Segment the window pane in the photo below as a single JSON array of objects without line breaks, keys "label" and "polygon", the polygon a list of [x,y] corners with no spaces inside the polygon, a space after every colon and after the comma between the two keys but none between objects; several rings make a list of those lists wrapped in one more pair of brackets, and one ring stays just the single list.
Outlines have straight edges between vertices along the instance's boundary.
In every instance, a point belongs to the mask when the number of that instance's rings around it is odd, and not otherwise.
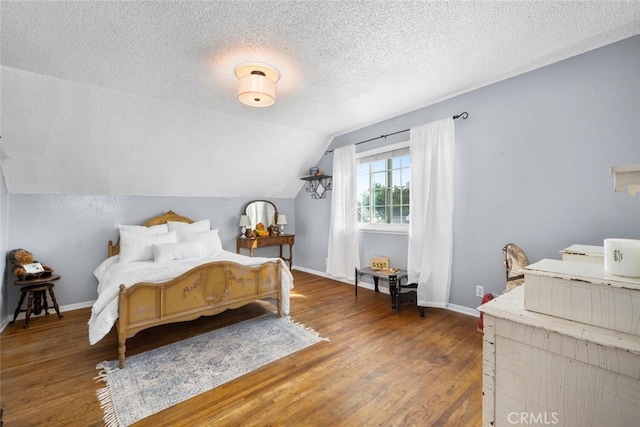
[{"label": "window pane", "polygon": [[372,183],[374,187],[378,186],[383,187],[383,188],[387,186],[387,173],[385,172],[377,172],[373,174],[372,175],[373,178]]},{"label": "window pane", "polygon": [[402,223],[402,217],[401,219],[402,214],[401,209],[399,206],[395,206],[392,208],[393,216],[393,223]]},{"label": "window pane", "polygon": [[386,160],[377,160],[371,163],[371,165],[372,171],[382,171],[386,170]]},{"label": "window pane", "polygon": [[403,156],[399,157],[394,157],[392,160],[392,168],[394,169],[398,169],[402,167],[403,167],[402,159],[407,156]]},{"label": "window pane", "polygon": [[370,223],[370,212],[369,208],[364,205],[359,205],[357,211],[358,222],[361,223]]},{"label": "window pane", "polygon": [[375,188],[374,186],[374,197],[373,204],[376,206],[383,206],[387,205],[387,189],[384,187],[380,186],[376,186]]},{"label": "window pane", "polygon": [[370,167],[369,163],[358,163],[356,167],[356,173],[358,176],[363,175],[368,175],[369,173],[369,167]]},{"label": "window pane", "polygon": [[358,221],[362,223],[379,224],[407,224],[409,215],[410,156],[407,149],[397,150],[393,152],[381,153],[360,159],[357,168]]},{"label": "window pane", "polygon": [[396,184],[401,185],[408,187],[410,180],[410,170],[409,168],[405,168],[403,169],[402,170],[402,175],[399,183]]},{"label": "window pane", "polygon": [[408,211],[408,208],[410,204],[410,195],[409,190],[407,187],[403,187],[402,194],[402,205],[406,205]]},{"label": "window pane", "polygon": [[400,169],[395,169],[391,171],[392,175],[392,185],[395,186],[399,186],[403,185],[402,179],[402,170]]},{"label": "window pane", "polygon": [[402,207],[402,213],[403,223],[409,223],[409,206],[407,205]]},{"label": "window pane", "polygon": [[362,197],[369,194],[369,187],[368,176],[366,176],[366,179],[360,179],[360,177],[358,177],[357,184],[357,194],[358,200],[362,200]]}]

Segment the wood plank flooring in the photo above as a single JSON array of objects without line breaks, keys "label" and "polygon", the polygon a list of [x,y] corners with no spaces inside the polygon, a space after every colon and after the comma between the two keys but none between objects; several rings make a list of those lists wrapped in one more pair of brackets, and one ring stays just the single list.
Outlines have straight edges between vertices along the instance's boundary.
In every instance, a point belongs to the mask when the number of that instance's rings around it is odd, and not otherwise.
[{"label": "wood plank flooring", "polygon": [[[482,376],[482,337],[476,330],[477,318],[441,309],[427,309],[425,318],[420,318],[416,308],[409,304],[398,314],[390,309],[389,295],[360,288],[357,301],[350,285],[294,270],[295,286],[291,299],[291,314],[293,319],[310,327],[329,339],[286,357],[222,386],[138,422],[136,426],[417,426],[472,426],[481,424]],[[102,426],[102,414],[95,392],[102,384],[95,381],[97,362],[117,359],[117,338],[115,330],[93,347],[88,344],[87,325],[90,309],[68,311],[60,321],[55,315],[32,318],[29,329],[22,329],[22,321],[6,328],[0,337],[1,357],[0,398],[5,426]],[[127,356],[263,314],[273,306],[261,302],[235,310],[185,323],[163,326],[142,332],[127,341]]]}]

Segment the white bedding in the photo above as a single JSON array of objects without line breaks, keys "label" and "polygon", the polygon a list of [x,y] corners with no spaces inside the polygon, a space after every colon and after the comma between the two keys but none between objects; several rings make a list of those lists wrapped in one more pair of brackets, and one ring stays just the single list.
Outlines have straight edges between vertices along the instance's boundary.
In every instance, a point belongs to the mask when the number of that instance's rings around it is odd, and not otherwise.
[{"label": "white bedding", "polygon": [[[118,255],[109,258],[99,265],[93,273],[98,280],[98,297],[93,305],[91,317],[88,323],[89,327],[89,340],[91,345],[97,343],[111,330],[118,316],[118,302],[119,286],[123,284],[128,287],[139,282],[151,282],[156,283],[168,281],[201,264],[216,261],[230,261],[249,266],[259,265],[265,262],[278,260],[273,258],[255,257],[250,257],[226,251],[222,251],[204,258],[179,260],[167,262],[141,261],[120,264]],[[282,297],[281,308],[283,315],[288,315],[290,308],[289,299],[290,291],[293,287],[293,278],[285,262],[281,262],[282,270]]]}]

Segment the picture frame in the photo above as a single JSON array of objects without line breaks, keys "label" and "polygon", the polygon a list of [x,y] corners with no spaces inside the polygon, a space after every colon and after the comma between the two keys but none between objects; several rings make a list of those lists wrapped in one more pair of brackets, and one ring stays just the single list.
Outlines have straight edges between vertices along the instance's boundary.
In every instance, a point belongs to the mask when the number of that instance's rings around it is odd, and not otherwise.
[{"label": "picture frame", "polygon": [[312,176],[317,176],[319,173],[319,168],[317,167],[311,167],[309,170],[309,175]]}]

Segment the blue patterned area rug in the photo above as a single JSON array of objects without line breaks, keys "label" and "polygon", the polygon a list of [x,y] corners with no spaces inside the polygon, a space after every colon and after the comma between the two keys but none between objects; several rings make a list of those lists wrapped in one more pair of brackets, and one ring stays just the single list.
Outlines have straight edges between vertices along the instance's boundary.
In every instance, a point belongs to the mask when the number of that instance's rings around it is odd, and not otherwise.
[{"label": "blue patterned area rug", "polygon": [[323,340],[316,332],[285,318],[278,318],[273,313],[262,316],[126,358],[125,368],[119,370],[117,361],[102,362],[96,368],[101,370],[97,379],[106,382],[106,387],[99,389],[96,393],[104,411],[104,421],[107,426],[126,426],[169,407],[228,382],[265,365]]}]

